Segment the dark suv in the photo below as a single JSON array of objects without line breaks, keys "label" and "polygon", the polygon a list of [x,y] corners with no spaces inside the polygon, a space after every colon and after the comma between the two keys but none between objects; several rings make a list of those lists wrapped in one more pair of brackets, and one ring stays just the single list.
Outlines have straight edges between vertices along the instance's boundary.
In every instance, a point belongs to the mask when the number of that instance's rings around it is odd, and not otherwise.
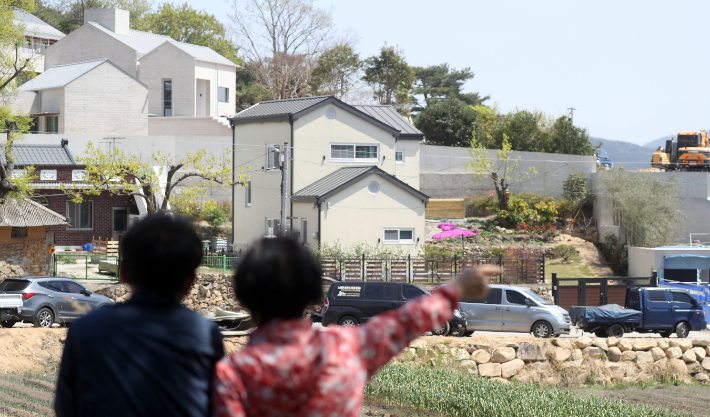
[{"label": "dark suv", "polygon": [[[422,296],[431,295],[425,290],[415,284],[391,282],[336,282],[331,285],[319,317],[314,317],[315,322],[320,318],[323,326],[335,323],[342,325],[357,325],[365,322],[373,316],[396,308],[407,302]],[[462,336],[466,330],[466,321],[457,309],[453,321],[431,331],[436,335],[445,335],[449,334]]]}]

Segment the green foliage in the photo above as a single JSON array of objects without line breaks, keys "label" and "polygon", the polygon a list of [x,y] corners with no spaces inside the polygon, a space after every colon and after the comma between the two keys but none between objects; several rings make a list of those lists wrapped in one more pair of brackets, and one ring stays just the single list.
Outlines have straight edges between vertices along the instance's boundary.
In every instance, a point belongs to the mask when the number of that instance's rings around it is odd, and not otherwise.
[{"label": "green foliage", "polygon": [[554,256],[557,258],[562,258],[566,261],[568,261],[570,257],[577,255],[577,250],[573,247],[575,246],[562,244],[554,247],[553,250]]},{"label": "green foliage", "polygon": [[214,208],[207,211],[202,214],[202,218],[210,224],[214,229],[222,225],[229,220],[227,216],[222,209],[218,208]]},{"label": "green foliage", "polygon": [[408,250],[398,245],[381,245],[377,247],[372,246],[366,243],[359,243],[348,246],[343,246],[337,241],[329,245],[327,242],[321,242],[320,246],[314,250],[315,255],[322,259],[345,259],[362,258],[364,254],[367,259],[407,258]]},{"label": "green foliage", "polygon": [[649,172],[632,172],[612,170],[598,173],[605,191],[612,203],[612,212],[617,224],[625,228],[626,245],[651,248],[673,244],[676,233],[683,225],[686,219],[685,215],[680,206],[679,189],[681,185],[677,179],[659,176]]},{"label": "green foliage", "polygon": [[461,91],[465,82],[474,78],[474,73],[467,67],[461,70],[450,69],[448,63],[438,65],[434,65],[427,67],[413,67],[416,79],[413,92],[414,95],[422,95],[424,98],[424,103],[418,103],[414,110],[420,111],[436,102],[440,100],[455,99],[472,106],[480,105],[491,97],[488,96],[482,97],[477,93],[462,93]]},{"label": "green foliage", "polygon": [[144,31],[149,30],[145,17],[150,11],[153,3],[149,0],[71,0],[51,2],[53,1],[38,0],[37,7],[36,16],[57,29],[66,34],[70,33],[79,27],[84,24],[84,9],[118,8],[129,11],[130,17],[131,28]]},{"label": "green foliage", "polygon": [[391,46],[384,45],[380,50],[380,54],[367,58],[364,62],[364,75],[361,79],[374,90],[374,99],[379,103],[385,105],[394,105],[399,113],[406,115],[409,113],[409,105],[412,100],[411,94],[415,77],[415,72],[408,64],[405,59],[402,51]]},{"label": "green foliage", "polygon": [[270,92],[253,79],[249,71],[237,68],[236,85],[236,112],[240,111],[263,101],[273,100],[273,97]]},{"label": "green foliage", "polygon": [[587,178],[585,174],[581,173],[570,173],[567,179],[563,183],[563,192],[564,204],[561,205],[563,209],[562,211],[566,217],[572,217],[586,204],[592,201],[593,197],[587,185]]},{"label": "green foliage", "polygon": [[418,114],[414,121],[415,126],[423,132],[428,143],[441,146],[470,147],[474,129],[474,124],[479,115],[472,107],[459,100],[455,99],[435,100]]},{"label": "green foliage", "polygon": [[497,206],[497,201],[492,193],[484,196],[480,196],[467,201],[466,206],[466,217],[479,217],[488,216],[494,213],[491,211],[489,207],[493,207]]},{"label": "green foliage", "polygon": [[311,73],[311,87],[315,95],[332,95],[342,100],[353,87],[356,81],[355,77],[361,68],[362,64],[357,53],[355,53],[351,47],[344,45],[338,45],[325,51],[318,57],[317,66]]},{"label": "green foliage", "polygon": [[365,398],[409,408],[428,413],[453,417],[475,416],[480,417],[526,416],[565,417],[590,417],[603,415],[609,417],[674,417],[682,414],[645,406],[638,406],[592,396],[581,396],[570,391],[554,387],[544,387],[514,383],[507,385],[496,381],[446,369],[396,364],[390,364],[379,371],[367,386],[365,392]]},{"label": "green foliage", "polygon": [[578,155],[594,155],[595,148],[592,143],[586,128],[581,128],[574,126],[566,116],[557,118],[550,129],[550,135],[549,140],[545,147],[545,152]]},{"label": "green foliage", "polygon": [[462,248],[455,246],[452,247],[448,246],[444,246],[424,245],[423,250],[419,256],[427,259],[440,259],[445,260],[452,259],[456,256],[463,259],[464,253]]},{"label": "green foliage", "polygon": [[500,223],[507,227],[515,227],[524,231],[531,231],[535,230],[542,231],[548,230],[556,221],[559,207],[556,203],[554,198],[538,196],[530,194],[520,194],[510,196],[506,210],[501,210],[493,203],[489,210],[496,212],[499,216]]},{"label": "green foliage", "polygon": [[617,237],[611,233],[605,235],[603,243],[597,245],[602,256],[609,265],[614,274],[624,276],[628,274],[628,263],[626,246],[618,241]]}]

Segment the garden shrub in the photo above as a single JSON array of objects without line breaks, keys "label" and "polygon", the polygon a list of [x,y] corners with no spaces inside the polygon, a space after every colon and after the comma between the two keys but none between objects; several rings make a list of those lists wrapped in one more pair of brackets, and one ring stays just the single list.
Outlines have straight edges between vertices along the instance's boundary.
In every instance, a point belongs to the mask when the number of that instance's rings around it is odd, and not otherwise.
[{"label": "garden shrub", "polygon": [[554,256],[557,258],[563,258],[566,262],[571,257],[577,254],[577,250],[571,245],[562,244],[555,247],[553,249]]},{"label": "garden shrub", "polygon": [[498,205],[498,203],[494,192],[488,192],[485,196],[481,196],[473,198],[467,201],[466,206],[466,217],[483,217],[488,216],[495,213],[489,208]]},{"label": "garden shrub", "polygon": [[555,230],[549,226],[554,226],[559,207],[553,198],[549,198],[532,195],[514,195],[509,198],[507,210],[497,210],[501,222],[504,226],[524,231],[528,231],[543,232],[547,230]]},{"label": "garden shrub", "polygon": [[604,242],[598,245],[601,255],[610,266],[614,274],[625,276],[628,272],[628,263],[626,247],[623,243],[619,242],[616,236],[611,233],[605,234]]}]

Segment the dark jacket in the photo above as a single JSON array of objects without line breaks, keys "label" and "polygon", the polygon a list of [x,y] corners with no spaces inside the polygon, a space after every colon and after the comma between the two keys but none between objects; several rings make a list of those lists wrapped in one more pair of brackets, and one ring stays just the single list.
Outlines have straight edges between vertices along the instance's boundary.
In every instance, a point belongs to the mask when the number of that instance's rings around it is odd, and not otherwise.
[{"label": "dark jacket", "polygon": [[173,298],[145,292],[136,292],[126,304],[103,308],[72,323],[66,341],[58,378],[55,402],[55,410],[58,417],[73,416],[210,416],[211,388],[215,364],[224,354],[221,335],[217,326],[194,312],[183,307]]}]

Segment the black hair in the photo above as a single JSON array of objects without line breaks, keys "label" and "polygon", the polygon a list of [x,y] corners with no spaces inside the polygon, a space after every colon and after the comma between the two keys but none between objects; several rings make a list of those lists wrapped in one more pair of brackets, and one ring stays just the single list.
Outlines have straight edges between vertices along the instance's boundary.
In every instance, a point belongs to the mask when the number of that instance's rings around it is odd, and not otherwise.
[{"label": "black hair", "polygon": [[120,246],[122,271],[125,275],[123,280],[139,289],[148,290],[168,294],[172,294],[183,289],[188,281],[193,277],[202,259],[202,249],[201,242],[191,222],[184,218],[170,214],[155,214],[149,215],[132,226],[123,237]]},{"label": "black hair", "polygon": [[236,299],[245,307],[262,323],[275,319],[288,319],[300,317],[308,305],[322,302],[321,270],[310,250],[291,239],[283,238],[266,238],[258,241],[248,250],[237,269],[234,280]]}]

